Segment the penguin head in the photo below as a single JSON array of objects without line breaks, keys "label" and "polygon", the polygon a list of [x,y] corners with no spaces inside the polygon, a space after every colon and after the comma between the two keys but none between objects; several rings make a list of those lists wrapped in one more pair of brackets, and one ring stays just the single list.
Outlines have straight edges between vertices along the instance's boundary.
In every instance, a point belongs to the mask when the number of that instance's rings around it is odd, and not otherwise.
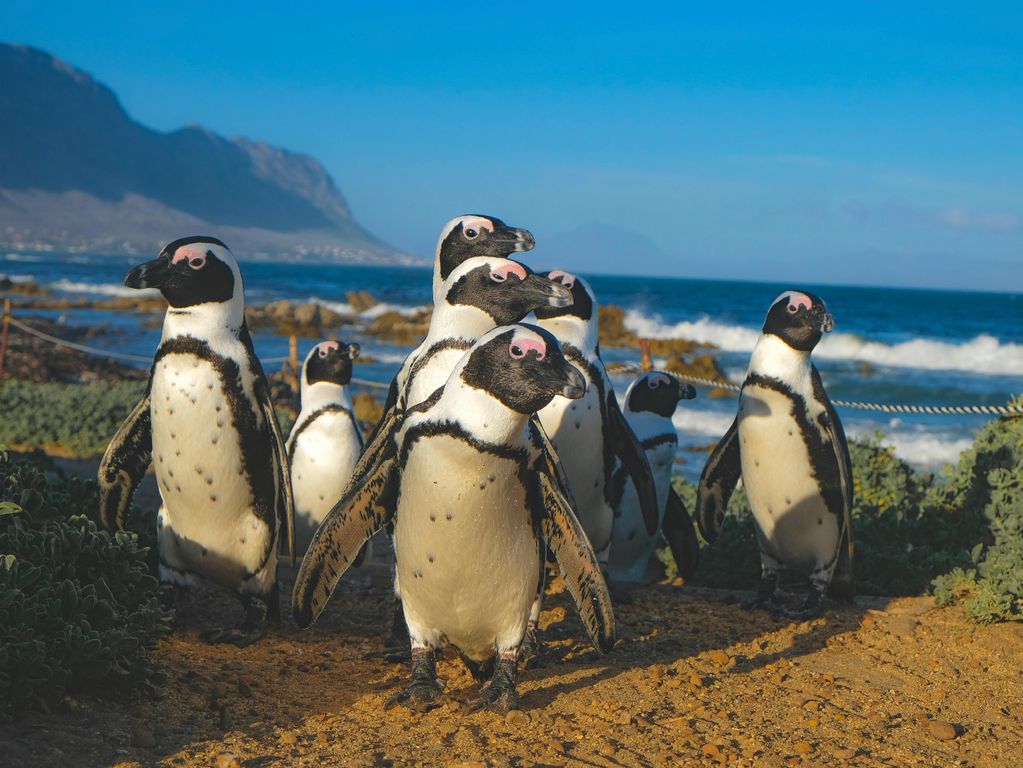
[{"label": "penguin head", "polygon": [[241,295],[241,276],[236,260],[225,244],[216,238],[207,236],[191,236],[176,240],[164,247],[156,259],[135,267],[125,278],[125,285],[131,289],[158,288],[173,308],[184,308],[213,303],[226,303]]},{"label": "penguin head", "polygon": [[539,274],[562,285],[571,291],[573,301],[570,305],[563,307],[546,307],[538,308],[535,313],[538,320],[547,320],[560,317],[575,318],[587,323],[594,318],[597,305],[595,294],[585,280],[573,274],[560,270],[554,270]]},{"label": "penguin head", "polygon": [[691,385],[680,381],[673,376],[659,371],[651,371],[637,378],[630,386],[626,394],[626,410],[630,412],[651,412],[661,416],[671,418],[680,400],[688,400],[696,397],[696,389]]},{"label": "penguin head", "polygon": [[809,352],[819,343],[823,334],[831,331],[834,326],[834,321],[823,300],[814,294],[796,291],[786,291],[775,300],[768,313],[763,328],[763,333],[777,336],[790,347],[798,351]]},{"label": "penguin head", "polygon": [[512,253],[530,251],[536,242],[529,231],[510,227],[496,217],[480,215],[465,215],[454,218],[445,225],[438,240],[435,268],[435,280],[445,281],[456,267],[467,259],[475,257],[506,257]]},{"label": "penguin head", "polygon": [[463,359],[457,374],[467,386],[486,392],[509,408],[521,414],[532,414],[544,407],[556,396],[560,395],[570,399],[579,399],[585,392],[585,380],[580,372],[566,360],[555,337],[538,326],[522,323],[496,328],[480,339]]},{"label": "penguin head", "polygon": [[513,260],[501,258],[482,258],[474,257],[456,267],[442,285],[443,302],[451,306],[467,306],[474,307],[484,312],[492,318],[495,326],[506,325],[517,322],[530,312],[547,307],[566,307],[572,302],[572,295],[568,288],[559,283],[534,273],[527,267]]},{"label": "penguin head", "polygon": [[312,385],[321,382],[338,385],[346,385],[350,383],[352,375],[353,360],[357,358],[360,352],[359,344],[353,343],[348,344],[337,340],[328,340],[315,345],[306,358],[303,365],[303,385]]}]

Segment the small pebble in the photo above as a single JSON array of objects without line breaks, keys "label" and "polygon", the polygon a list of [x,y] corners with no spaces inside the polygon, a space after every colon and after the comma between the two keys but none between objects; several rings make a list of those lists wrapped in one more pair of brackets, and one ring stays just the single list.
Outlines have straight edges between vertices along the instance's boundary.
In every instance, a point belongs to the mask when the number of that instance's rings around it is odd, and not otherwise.
[{"label": "small pebble", "polygon": [[251,688],[246,682],[242,681],[237,681],[237,691],[239,696],[243,698],[250,698],[252,694]]},{"label": "small pebble", "polygon": [[934,738],[945,741],[955,739],[958,735],[955,725],[946,721],[938,720],[930,720],[927,725],[927,731]]},{"label": "small pebble", "polygon": [[222,665],[221,669],[225,671],[237,671],[242,669],[243,665],[241,661],[234,660],[226,662]]},{"label": "small pebble", "polygon": [[708,654],[710,660],[720,667],[723,667],[727,665],[731,659],[728,653],[719,649],[715,649]]},{"label": "small pebble", "polygon": [[834,751],[835,757],[839,759],[846,760],[851,759],[856,756],[856,750],[848,748],[839,748]]},{"label": "small pebble", "polygon": [[133,746],[144,748],[153,748],[156,744],[156,738],[152,731],[148,728],[139,724],[132,730],[131,742]]},{"label": "small pebble", "polygon": [[813,748],[811,744],[805,741],[802,741],[795,744],[793,748],[796,753],[801,754],[808,754],[812,752]]},{"label": "small pebble", "polygon": [[694,674],[689,677],[689,684],[693,687],[698,688],[703,687],[704,683],[702,678],[698,675]]},{"label": "small pebble", "polygon": [[220,707],[219,718],[220,728],[223,730],[231,730],[234,726],[234,722],[230,710],[227,705],[223,705]]},{"label": "small pebble", "polygon": [[720,750],[716,744],[710,743],[702,745],[701,750],[704,754],[713,756],[718,755]]},{"label": "small pebble", "polygon": [[222,753],[216,757],[215,764],[216,768],[242,768],[242,764],[238,756],[232,753]]},{"label": "small pebble", "polygon": [[297,737],[295,733],[289,731],[282,734],[279,738],[279,743],[286,745],[293,745],[297,744]]},{"label": "small pebble", "polygon": [[517,727],[521,727],[529,724],[530,718],[528,714],[522,710],[512,709],[505,715],[505,722],[510,725]]}]

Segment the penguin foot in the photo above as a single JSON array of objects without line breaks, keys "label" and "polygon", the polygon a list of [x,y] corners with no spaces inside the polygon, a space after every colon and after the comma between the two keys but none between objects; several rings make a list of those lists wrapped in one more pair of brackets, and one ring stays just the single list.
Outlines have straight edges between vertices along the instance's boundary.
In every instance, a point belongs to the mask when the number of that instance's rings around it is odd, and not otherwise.
[{"label": "penguin foot", "polygon": [[539,635],[539,629],[536,623],[531,620],[528,624],[524,638],[519,650],[518,659],[523,671],[543,666],[546,661],[545,647]]},{"label": "penguin foot", "polygon": [[442,705],[448,699],[442,687],[435,681],[415,681],[405,690],[390,699],[386,708],[390,709],[399,705],[403,705],[414,711],[424,713]]},{"label": "penguin foot", "polygon": [[824,593],[813,588],[804,602],[799,608],[782,610],[786,618],[801,620],[809,620],[817,618],[824,614],[825,600]]},{"label": "penguin foot", "polygon": [[426,712],[441,705],[447,698],[436,674],[436,659],[435,652],[432,648],[420,646],[412,649],[411,673],[412,681],[408,688],[391,699],[387,705],[387,710],[401,704],[419,712]]},{"label": "penguin foot", "polygon": [[240,648],[247,647],[263,637],[266,632],[266,625],[258,626],[243,624],[237,627],[214,629],[201,633],[201,638],[209,644],[232,644]]},{"label": "penguin foot", "polygon": [[777,577],[773,576],[767,576],[760,579],[755,596],[750,600],[743,601],[741,605],[748,610],[755,610],[760,609],[765,610],[775,615],[779,615],[783,611],[784,607],[779,595]]},{"label": "penguin foot", "polygon": [[520,700],[516,690],[517,664],[519,653],[515,652],[504,652],[499,655],[491,680],[482,687],[480,697],[470,705],[470,711],[478,711],[482,709],[489,709],[503,714],[519,707]]}]

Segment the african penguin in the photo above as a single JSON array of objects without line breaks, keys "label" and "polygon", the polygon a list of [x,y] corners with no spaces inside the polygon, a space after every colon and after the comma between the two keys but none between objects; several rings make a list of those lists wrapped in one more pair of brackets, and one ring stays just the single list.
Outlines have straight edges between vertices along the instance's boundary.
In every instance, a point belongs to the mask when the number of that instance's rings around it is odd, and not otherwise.
[{"label": "african penguin", "polygon": [[345,488],[363,446],[363,437],[355,417],[353,404],[347,388],[352,376],[352,365],[360,350],[359,345],[330,340],[322,342],[313,347],[303,363],[300,394],[301,409],[286,444],[290,468],[296,515],[296,552],[304,553],[314,532]]},{"label": "african penguin", "polygon": [[595,295],[584,279],[559,270],[545,274],[572,291],[573,303],[565,308],[540,308],[535,311],[537,323],[557,337],[566,358],[582,371],[587,385],[586,395],[576,400],[556,399],[538,412],[539,419],[557,452],[576,502],[580,520],[603,568],[607,568],[614,520],[612,477],[616,460],[621,462],[639,494],[640,506],[647,531],[651,536],[656,533],[659,518],[656,489],[647,458],[636,436],[623,415],[600,356],[598,340],[598,307]]},{"label": "african penguin", "polygon": [[233,254],[220,240],[204,236],[182,238],[167,245],[156,259],[134,268],[124,280],[129,288],[159,288],[169,304],[146,393],[112,439],[99,468],[100,517],[107,529],[122,528],[131,499],[149,464],[153,463],[162,501],[156,525],[161,582],[187,587],[199,576],[234,590],[245,608],[245,620],[236,628],[214,630],[205,634],[207,640],[244,646],[263,636],[267,623],[280,617],[276,576],[278,542],[282,525],[287,527],[289,547],[293,540],[293,508],[286,453],[264,374],[245,324],[242,277]]},{"label": "african penguin", "polygon": [[609,562],[609,573],[615,582],[642,582],[651,555],[664,539],[669,544],[681,577],[688,580],[695,571],[699,554],[699,544],[692,521],[682,500],[672,486],[672,475],[678,444],[678,437],[672,418],[679,402],[696,397],[696,389],[666,373],[653,371],[641,375],[631,383],[625,394],[623,412],[644,450],[654,478],[660,515],[658,535],[649,535],[645,528],[635,489],[622,466],[616,466],[612,483],[614,499],[615,520]]},{"label": "african penguin", "polygon": [[434,261],[433,294],[436,303],[441,285],[458,265],[471,257],[506,257],[513,253],[529,251],[536,245],[532,234],[526,230],[509,227],[496,217],[480,215],[463,215],[450,220],[443,228],[439,237]]},{"label": "african penguin", "polygon": [[445,384],[426,401],[408,410],[392,426],[384,447],[351,486],[317,532],[300,569],[292,599],[296,623],[305,628],[315,619],[363,542],[393,518],[402,599],[412,645],[412,684],[395,699],[419,710],[435,707],[443,696],[435,668],[435,650],[449,644],[456,647],[477,679],[492,667],[492,675],[476,705],[504,710],[516,707],[517,658],[539,582],[541,558],[546,546],[553,552],[594,644],[607,651],[614,642],[614,618],[605,584],[554,463],[529,417],[555,397],[580,398],[586,385],[582,376],[563,356],[553,335],[535,326],[521,324],[493,329],[465,353]]},{"label": "african penguin", "polygon": [[738,415],[709,458],[699,484],[698,521],[707,541],[716,539],[730,495],[741,476],[756,525],[763,572],[754,605],[779,609],[777,582],[783,567],[809,574],[811,590],[803,606],[789,615],[808,618],[821,613],[826,593],[845,600],[853,597],[851,532],[852,476],[850,457],[842,425],[825,392],[820,375],[811,361],[811,353],[824,334],[833,330],[833,320],[822,299],[812,294],[788,290],[773,302],[752,355],[739,400]]}]

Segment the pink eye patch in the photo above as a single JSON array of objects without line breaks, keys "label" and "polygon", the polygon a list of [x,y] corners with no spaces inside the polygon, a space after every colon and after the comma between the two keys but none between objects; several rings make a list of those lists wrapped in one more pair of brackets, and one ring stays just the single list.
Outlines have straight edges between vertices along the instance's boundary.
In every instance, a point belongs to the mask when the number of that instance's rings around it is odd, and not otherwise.
[{"label": "pink eye patch", "polygon": [[335,351],[339,349],[339,343],[335,341],[326,341],[328,342],[323,342],[318,345],[318,354],[321,358],[326,357],[330,349]]},{"label": "pink eye patch", "polygon": [[576,279],[574,275],[561,270],[554,270],[549,273],[549,279],[556,281],[560,281],[566,288],[573,289]]},{"label": "pink eye patch", "polygon": [[491,276],[495,281],[500,282],[506,281],[509,275],[515,275],[521,281],[525,280],[527,276],[526,270],[522,265],[515,263],[509,263],[492,270]]},{"label": "pink eye patch", "polygon": [[176,264],[182,261],[187,261],[190,267],[197,269],[201,268],[206,263],[206,254],[191,248],[186,247],[182,247],[177,249],[172,259],[172,263]]},{"label": "pink eye patch", "polygon": [[490,232],[494,231],[492,222],[484,218],[467,218],[462,221],[462,225],[463,231],[468,229],[483,230]]},{"label": "pink eye patch", "polygon": [[650,376],[649,379],[649,383],[651,387],[662,386],[666,386],[671,383],[671,379],[664,374],[657,373]]},{"label": "pink eye patch", "polygon": [[512,358],[519,359],[524,358],[529,351],[535,351],[537,360],[543,360],[546,355],[546,346],[543,342],[527,337],[517,339],[513,339],[508,350]]},{"label": "pink eye patch", "polygon": [[789,296],[788,310],[791,312],[796,312],[800,307],[804,307],[808,309],[812,309],[812,301],[804,294],[798,293],[794,293]]}]

